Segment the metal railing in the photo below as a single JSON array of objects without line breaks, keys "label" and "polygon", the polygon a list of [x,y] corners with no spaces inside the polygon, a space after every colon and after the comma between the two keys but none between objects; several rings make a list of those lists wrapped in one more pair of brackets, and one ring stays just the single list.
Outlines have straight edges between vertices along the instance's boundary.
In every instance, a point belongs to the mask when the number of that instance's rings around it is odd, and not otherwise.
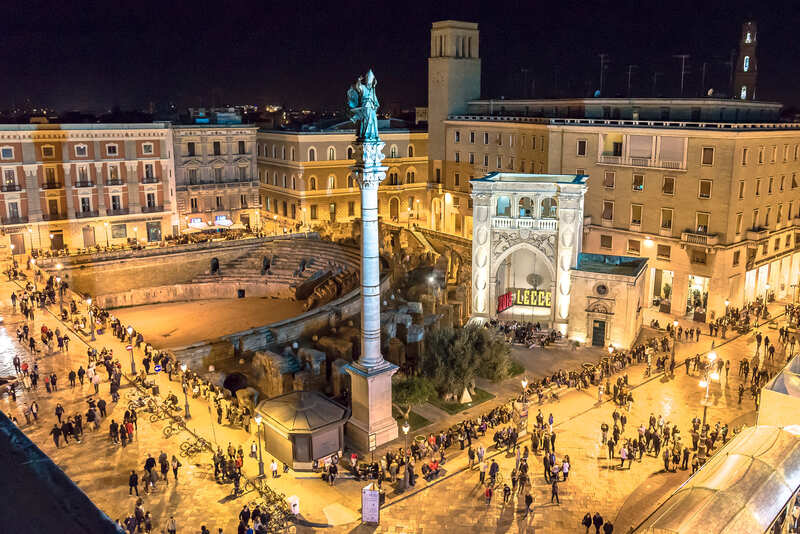
[{"label": "metal railing", "polygon": [[106,212],[108,216],[125,215],[129,214],[129,209],[127,208],[121,208],[117,209],[107,209]]},{"label": "metal railing", "polygon": [[153,213],[160,212],[164,211],[164,206],[162,205],[158,205],[160,206],[142,206],[141,208],[141,212],[144,213]]},{"label": "metal railing", "polygon": [[45,190],[54,189],[58,189],[63,188],[63,183],[57,182],[43,182],[41,186],[42,189],[47,189]]},{"label": "metal railing", "polygon": [[42,220],[48,221],[59,220],[63,220],[68,218],[66,213],[43,213],[42,216]]},{"label": "metal railing", "polygon": [[98,217],[100,213],[96,210],[92,210],[94,211],[76,211],[75,213],[75,217],[77,218],[81,218]]},{"label": "metal railing", "polygon": [[85,188],[94,187],[95,185],[93,182],[89,181],[79,181],[74,184],[75,189],[76,188]]},{"label": "metal railing", "polygon": [[708,246],[712,246],[718,244],[718,238],[717,234],[706,234],[694,232],[684,231],[681,235],[681,240],[691,244],[695,244]]},{"label": "metal railing", "polygon": [[160,178],[155,176],[146,176],[142,178],[141,183],[144,184],[155,184],[160,182]]},{"label": "metal railing", "polygon": [[547,231],[554,231],[558,228],[558,223],[557,219],[544,219],[522,218],[500,217],[494,217],[492,220],[492,227],[500,229],[529,229]]},{"label": "metal railing", "polygon": [[10,192],[21,191],[22,189],[20,185],[15,183],[7,183],[2,185],[2,192]]},{"label": "metal railing", "polygon": [[13,216],[11,217],[2,217],[2,224],[5,225],[24,224],[28,223],[28,216]]},{"label": "metal railing", "polygon": [[624,158],[622,156],[606,155],[600,155],[598,158],[598,163],[605,164],[628,166],[640,167],[657,168],[673,170],[685,170],[686,166],[683,161],[662,160],[651,158],[634,157]]}]

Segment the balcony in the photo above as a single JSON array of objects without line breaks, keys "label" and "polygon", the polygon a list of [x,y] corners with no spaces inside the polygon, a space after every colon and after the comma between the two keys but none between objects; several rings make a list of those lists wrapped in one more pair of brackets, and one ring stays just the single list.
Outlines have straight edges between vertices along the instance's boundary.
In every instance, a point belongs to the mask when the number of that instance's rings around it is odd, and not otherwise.
[{"label": "balcony", "polygon": [[127,215],[129,214],[129,209],[127,208],[121,208],[117,209],[107,209],[106,211],[108,216]]},{"label": "balcony", "polygon": [[122,179],[120,178],[107,179],[105,185],[108,186],[120,186],[124,183]]},{"label": "balcony", "polygon": [[599,155],[597,163],[599,164],[634,167],[642,167],[669,170],[686,170],[686,166],[685,162],[681,161],[659,160],[651,158],[631,157],[625,158],[621,156],[609,155]]},{"label": "balcony", "polygon": [[2,192],[12,192],[21,191],[22,189],[20,185],[15,183],[8,183],[2,185]]},{"label": "balcony", "polygon": [[499,229],[529,229],[545,231],[557,231],[558,223],[557,219],[544,219],[522,218],[498,217],[492,218],[492,227]]},{"label": "balcony", "polygon": [[68,218],[66,213],[43,213],[42,216],[42,220],[47,221],[64,220]]},{"label": "balcony", "polygon": [[81,218],[99,217],[99,212],[96,210],[92,210],[94,211],[79,211],[75,212],[75,217],[80,219]]},{"label": "balcony", "polygon": [[142,178],[141,183],[144,184],[156,184],[160,182],[161,181],[159,177],[151,176],[146,176]]},{"label": "balcony", "polygon": [[769,233],[769,229],[762,227],[753,227],[755,228],[748,229],[746,233],[746,238],[750,240],[757,241],[763,239],[767,237]]},{"label": "balcony", "polygon": [[671,226],[667,227],[662,226],[659,230],[659,235],[663,237],[672,237],[673,233]]},{"label": "balcony", "polygon": [[12,216],[10,217],[2,217],[2,225],[28,224],[28,216]]},{"label": "balcony", "polygon": [[155,213],[164,211],[164,207],[165,206],[162,205],[158,206],[142,206],[141,208],[141,212],[144,213]]},{"label": "balcony", "polygon": [[705,246],[714,246],[718,244],[718,234],[707,234],[688,231],[681,232],[681,241],[689,244]]},{"label": "balcony", "polygon": [[46,190],[59,189],[63,188],[63,184],[58,182],[44,182],[41,186],[42,189]]},{"label": "balcony", "polygon": [[95,184],[90,181],[79,181],[74,184],[74,188],[90,188],[95,186]]}]

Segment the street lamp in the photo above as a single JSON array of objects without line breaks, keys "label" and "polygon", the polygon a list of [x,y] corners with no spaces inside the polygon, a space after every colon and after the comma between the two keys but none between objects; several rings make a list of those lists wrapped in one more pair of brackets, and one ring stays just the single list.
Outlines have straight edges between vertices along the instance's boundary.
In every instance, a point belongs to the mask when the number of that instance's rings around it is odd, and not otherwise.
[{"label": "street lamp", "polygon": [[259,455],[259,478],[264,478],[265,476],[264,465],[262,456],[261,437],[261,433],[260,426],[262,422],[262,418],[260,414],[256,414],[254,418],[257,426],[258,445]]},{"label": "street lamp", "polygon": [[410,206],[409,206],[407,210],[408,213],[407,218],[407,228],[409,228],[410,230],[411,218],[411,214],[412,210]]},{"label": "street lamp", "polygon": [[31,251],[33,250],[33,246],[32,235],[33,229],[29,227],[27,229],[29,236],[30,247]]},{"label": "street lamp", "polygon": [[131,375],[135,377],[136,373],[136,370],[133,349],[133,340],[132,342],[133,327],[128,325],[127,330],[129,341],[130,353],[131,361]]},{"label": "street lamp", "polygon": [[717,381],[719,380],[719,373],[713,370],[709,372],[710,367],[716,358],[716,354],[712,352],[708,354],[709,363],[706,366],[704,377],[699,383],[700,388],[705,388],[705,395],[701,403],[704,409],[701,430],[705,427],[707,418],[707,410],[709,402],[709,393],[710,383],[712,380]]},{"label": "street lamp", "polygon": [[191,418],[189,410],[188,397],[188,383],[186,379],[186,375],[187,367],[186,363],[181,363],[181,369],[183,373],[183,381],[182,388],[184,393],[185,407],[185,419],[189,419]]},{"label": "street lamp", "polygon": [[108,249],[110,241],[109,240],[109,224],[106,220],[103,224],[104,224],[106,236],[106,246]]},{"label": "street lamp", "polygon": [[769,292],[770,288],[770,284],[768,283],[766,284],[765,285],[764,305],[765,309],[767,305]]},{"label": "street lamp", "polygon": [[523,392],[523,403],[526,399],[527,389],[528,382],[527,377],[524,377],[521,381],[522,388]]},{"label": "street lamp", "polygon": [[95,334],[95,326],[92,307],[92,301],[91,297],[86,299],[87,304],[88,314],[90,324],[91,336],[91,341],[96,341]]},{"label": "street lamp", "polygon": [[407,443],[407,436],[410,429],[410,426],[408,421],[407,418],[401,428],[404,434],[405,445],[404,450],[404,455],[405,453],[405,448],[406,450],[408,446]]}]

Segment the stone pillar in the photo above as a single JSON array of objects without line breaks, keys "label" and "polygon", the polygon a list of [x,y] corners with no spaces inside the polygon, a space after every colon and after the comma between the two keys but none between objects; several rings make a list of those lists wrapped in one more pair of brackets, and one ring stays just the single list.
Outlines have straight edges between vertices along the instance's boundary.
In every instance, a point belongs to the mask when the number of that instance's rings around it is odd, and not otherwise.
[{"label": "stone pillar", "polygon": [[347,424],[348,437],[355,446],[364,452],[398,438],[398,429],[391,410],[391,377],[398,370],[397,366],[385,361],[381,353],[379,237],[378,228],[378,186],[385,177],[386,167],[382,166],[384,143],[379,140],[359,141],[355,144],[355,156],[356,164],[353,168],[361,189],[362,245],[361,276],[361,353],[358,361],[346,368],[351,377],[352,416]]}]

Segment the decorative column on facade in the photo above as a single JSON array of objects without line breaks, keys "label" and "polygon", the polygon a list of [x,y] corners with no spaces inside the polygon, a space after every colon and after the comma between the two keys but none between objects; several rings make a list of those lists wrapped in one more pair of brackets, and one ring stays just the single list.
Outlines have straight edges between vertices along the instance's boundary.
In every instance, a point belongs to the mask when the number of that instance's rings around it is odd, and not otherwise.
[{"label": "decorative column on facade", "polygon": [[66,204],[63,210],[67,217],[71,218],[75,217],[75,212],[78,211],[75,207],[75,203],[74,194],[76,190],[72,178],[72,173],[75,168],[71,165],[63,165],[64,175],[65,201]]},{"label": "decorative column on facade", "polygon": [[392,376],[399,367],[383,359],[381,352],[380,306],[381,302],[378,218],[378,188],[389,168],[382,165],[384,143],[379,139],[376,112],[378,105],[375,89],[376,81],[370,70],[364,78],[360,77],[348,92],[348,104],[357,127],[353,170],[361,191],[362,246],[361,255],[361,353],[358,361],[348,366],[347,370],[351,377],[351,393],[352,415],[347,424],[348,437],[355,446],[363,451],[369,451],[398,437],[397,423],[392,416]]},{"label": "decorative column on facade", "polygon": [[40,192],[40,186],[38,180],[38,164],[24,164],[23,169],[25,179],[24,186],[27,192],[28,208],[28,216],[30,221],[41,220],[43,212],[42,207],[42,195]]},{"label": "decorative column on facade", "polygon": [[583,226],[583,198],[585,191],[585,185],[583,190],[575,193],[562,191],[558,196],[558,221],[559,226],[557,252],[557,288],[555,322],[555,326],[562,334],[566,336],[569,317],[571,278],[570,270],[577,264],[578,255],[581,249]]}]

